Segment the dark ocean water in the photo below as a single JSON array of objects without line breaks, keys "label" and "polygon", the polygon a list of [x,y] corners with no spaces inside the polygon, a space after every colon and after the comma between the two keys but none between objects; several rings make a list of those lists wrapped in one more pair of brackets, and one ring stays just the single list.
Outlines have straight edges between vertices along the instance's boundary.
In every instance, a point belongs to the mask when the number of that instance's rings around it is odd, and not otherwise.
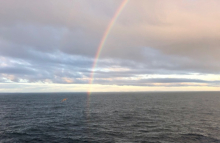
[{"label": "dark ocean water", "polygon": [[[180,143],[215,143],[220,142],[220,92],[165,92],[161,93],[94,93],[89,97],[84,93],[50,93],[8,94],[4,93],[0,94],[0,143],[19,143],[28,142],[32,143],[41,142],[67,143],[76,142],[123,142],[127,143],[132,142],[138,142],[167,143],[171,142]],[[60,102],[65,98],[68,98],[65,102]]]}]

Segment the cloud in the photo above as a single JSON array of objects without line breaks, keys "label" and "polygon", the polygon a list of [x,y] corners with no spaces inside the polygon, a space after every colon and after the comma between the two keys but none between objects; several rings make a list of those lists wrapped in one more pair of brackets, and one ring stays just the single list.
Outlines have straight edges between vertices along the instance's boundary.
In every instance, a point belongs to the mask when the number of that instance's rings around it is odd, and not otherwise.
[{"label": "cloud", "polygon": [[197,79],[178,78],[147,78],[143,79],[135,78],[113,78],[115,79],[107,78],[108,79],[104,78],[106,79],[95,80],[94,83],[108,84],[119,85],[123,85],[142,86],[178,86],[211,86],[215,85],[216,86],[220,86],[220,80],[216,81],[209,81]]},{"label": "cloud", "polygon": [[[92,69],[92,67],[99,43],[108,25],[121,2],[117,0],[106,1],[92,0],[81,0],[65,1],[54,0],[42,1],[9,0],[0,2],[0,82],[5,83],[9,82],[28,83],[49,83],[72,84],[87,84],[93,71],[95,76],[94,83],[98,84],[148,86],[160,86],[159,84],[168,86],[185,86],[189,83],[194,84],[211,86],[218,85],[218,78],[220,67],[219,63],[220,45],[219,32],[220,26],[218,18],[220,14],[218,6],[220,2],[213,0],[207,1],[203,0],[197,1],[184,0],[179,1],[171,0],[166,1],[134,0],[130,0],[119,16],[108,36],[101,53],[99,59],[96,69]],[[202,75],[207,74],[215,74],[216,80],[205,80],[198,76],[194,79],[185,77],[185,79],[179,78],[150,78],[151,75],[178,75],[178,76],[195,74],[197,73]]]}]

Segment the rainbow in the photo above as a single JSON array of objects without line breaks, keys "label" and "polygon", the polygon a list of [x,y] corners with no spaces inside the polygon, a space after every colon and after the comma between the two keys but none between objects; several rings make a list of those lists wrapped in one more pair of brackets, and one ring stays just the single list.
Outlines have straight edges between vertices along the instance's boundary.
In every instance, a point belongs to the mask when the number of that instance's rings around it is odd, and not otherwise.
[{"label": "rainbow", "polygon": [[123,0],[121,4],[115,13],[113,17],[108,25],[108,27],[107,27],[105,32],[104,33],[100,43],[98,47],[98,49],[96,53],[94,63],[93,61],[92,71],[90,76],[90,80],[89,81],[90,87],[88,91],[88,94],[92,93],[91,92],[91,84],[93,83],[94,75],[94,69],[96,68],[97,62],[99,58],[101,52],[104,46],[109,34],[117,19],[125,6],[128,2],[130,0]]}]

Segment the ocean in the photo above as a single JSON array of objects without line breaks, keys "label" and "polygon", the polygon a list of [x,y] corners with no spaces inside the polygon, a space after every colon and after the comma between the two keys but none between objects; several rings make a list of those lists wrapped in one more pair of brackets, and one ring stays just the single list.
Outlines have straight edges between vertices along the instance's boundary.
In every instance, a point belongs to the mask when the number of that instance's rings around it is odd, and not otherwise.
[{"label": "ocean", "polygon": [[36,143],[41,142],[50,143],[71,143],[75,142],[102,143],[112,143],[116,142],[123,143],[143,142],[150,143],[220,143],[220,92],[132,92],[128,93],[93,93],[89,96],[85,93],[0,93],[0,143]]}]

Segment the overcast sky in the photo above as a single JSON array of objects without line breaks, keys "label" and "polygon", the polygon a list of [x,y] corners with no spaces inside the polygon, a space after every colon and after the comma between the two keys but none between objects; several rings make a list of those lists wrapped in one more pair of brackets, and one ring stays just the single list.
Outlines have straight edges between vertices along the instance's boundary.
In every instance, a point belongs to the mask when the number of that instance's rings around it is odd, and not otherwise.
[{"label": "overcast sky", "polygon": [[[0,92],[87,92],[90,87],[94,91],[188,91],[219,90],[220,82],[220,13],[219,7],[220,1],[212,0],[129,0],[117,19],[112,28],[100,55],[96,68],[92,68],[98,48],[104,33],[118,8],[119,8],[123,0],[8,0],[0,0]],[[92,85],[89,84],[91,71],[94,71],[94,80]]]}]

